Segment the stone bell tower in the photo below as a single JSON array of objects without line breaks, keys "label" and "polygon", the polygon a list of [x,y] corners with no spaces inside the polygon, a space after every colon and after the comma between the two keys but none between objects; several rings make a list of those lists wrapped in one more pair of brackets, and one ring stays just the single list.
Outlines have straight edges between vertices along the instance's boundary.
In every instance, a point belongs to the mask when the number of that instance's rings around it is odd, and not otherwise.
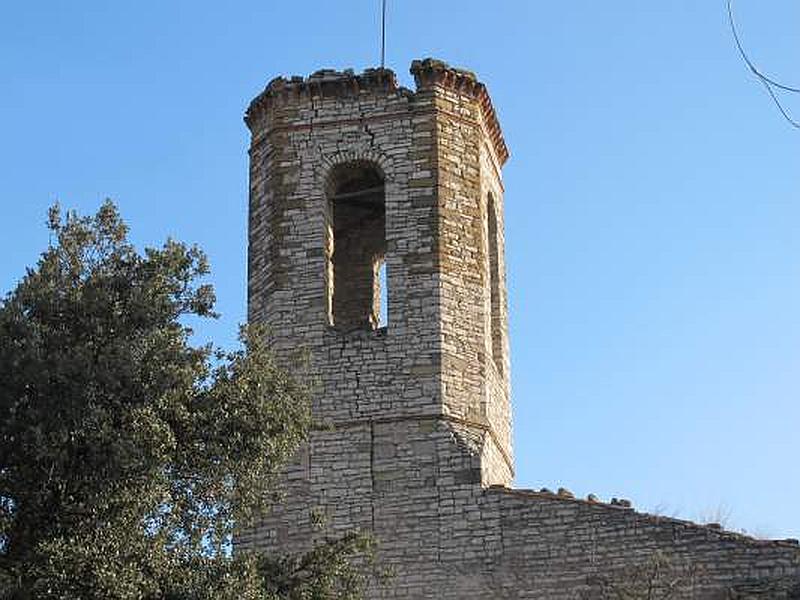
[{"label": "stone bell tower", "polygon": [[359,529],[372,531],[378,542],[379,562],[396,572],[389,585],[368,590],[369,598],[463,600],[488,598],[550,600],[605,597],[597,584],[655,556],[668,557],[684,583],[675,599],[794,598],[800,594],[800,549],[796,540],[765,541],[675,519],[635,512],[627,502],[576,499],[568,490],[511,490],[513,475],[501,169],[508,154],[488,93],[474,75],[430,59],[412,63],[416,91],[400,88],[390,70],[319,71],[307,78],[276,79],[251,103],[245,119],[251,131],[249,231],[249,319],[268,325],[277,357],[289,369],[298,351],[308,352],[315,383],[312,410],[319,425],[284,474],[285,500],[256,527],[237,536],[236,547],[303,551],[320,538]]},{"label": "stone bell tower", "polygon": [[275,78],[251,104],[245,118],[251,133],[249,231],[249,319],[269,326],[278,357],[288,364],[297,349],[310,351],[312,373],[319,378],[313,401],[314,418],[328,426],[314,432],[308,445],[286,474],[289,491],[286,503],[267,518],[262,527],[241,537],[242,547],[279,545],[283,549],[305,549],[318,533],[313,521],[323,520],[328,534],[358,528],[373,530],[389,563],[435,564],[447,538],[458,535],[448,521],[461,513],[454,499],[470,490],[509,484],[513,477],[501,168],[509,155],[487,90],[472,73],[429,59],[412,63],[416,92],[398,86],[393,71],[373,68],[359,74],[324,70],[307,77]]}]

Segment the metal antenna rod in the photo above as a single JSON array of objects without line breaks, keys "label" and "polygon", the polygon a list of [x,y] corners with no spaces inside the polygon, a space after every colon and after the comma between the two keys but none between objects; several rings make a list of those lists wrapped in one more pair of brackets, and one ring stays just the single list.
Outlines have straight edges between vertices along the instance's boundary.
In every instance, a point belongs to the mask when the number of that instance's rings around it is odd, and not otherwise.
[{"label": "metal antenna rod", "polygon": [[385,57],[386,35],[386,18],[387,0],[382,0],[382,6],[381,29],[381,69],[385,68]]}]

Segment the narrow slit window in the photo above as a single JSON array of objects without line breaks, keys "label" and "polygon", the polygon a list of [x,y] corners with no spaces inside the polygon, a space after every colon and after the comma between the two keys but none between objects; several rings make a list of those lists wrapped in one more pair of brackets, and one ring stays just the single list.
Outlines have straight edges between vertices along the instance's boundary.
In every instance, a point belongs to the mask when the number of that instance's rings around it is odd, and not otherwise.
[{"label": "narrow slit window", "polygon": [[366,161],[355,161],[335,167],[328,182],[328,271],[329,317],[332,325],[344,330],[355,329],[375,329],[386,324],[387,290],[385,263],[386,244],[385,229],[385,196],[383,175],[375,165]]},{"label": "narrow slit window", "polygon": [[490,306],[489,324],[490,346],[492,355],[495,365],[501,374],[503,370],[503,351],[501,301],[501,289],[498,240],[498,233],[496,207],[493,196],[489,193],[487,201],[487,221],[489,284]]}]

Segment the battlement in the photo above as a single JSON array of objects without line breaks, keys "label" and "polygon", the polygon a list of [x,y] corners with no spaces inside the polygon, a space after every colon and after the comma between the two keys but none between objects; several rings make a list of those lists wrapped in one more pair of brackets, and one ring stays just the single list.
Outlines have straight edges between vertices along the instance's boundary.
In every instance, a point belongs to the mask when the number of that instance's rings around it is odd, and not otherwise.
[{"label": "battlement", "polygon": [[316,71],[307,77],[293,76],[287,78],[280,76],[273,79],[268,83],[264,91],[255,98],[248,107],[244,119],[251,131],[255,123],[275,106],[284,106],[301,99],[320,98],[338,98],[356,96],[364,90],[382,93],[391,93],[398,89],[396,75],[392,70],[383,68],[370,68],[357,75],[352,68],[341,71],[330,69],[324,69]]},{"label": "battlement", "polygon": [[498,119],[486,86],[478,80],[477,76],[472,71],[452,67],[443,61],[431,58],[413,61],[410,72],[414,76],[418,92],[437,86],[474,97],[479,103],[482,115],[500,165],[501,166],[508,160],[509,154]]},{"label": "battlement", "polygon": [[[369,68],[358,74],[352,69],[343,70],[327,69],[318,70],[308,76],[276,77],[269,82],[264,91],[253,100],[247,109],[244,119],[251,131],[273,108],[285,107],[314,99],[325,99],[355,97],[365,91],[382,95],[397,93],[411,97],[416,93],[398,85],[396,74],[389,68]],[[453,67],[438,59],[428,58],[413,61],[410,70],[415,80],[417,92],[429,91],[436,87],[476,99],[489,137],[500,165],[504,164],[509,156],[497,115],[486,87],[473,72]]]}]

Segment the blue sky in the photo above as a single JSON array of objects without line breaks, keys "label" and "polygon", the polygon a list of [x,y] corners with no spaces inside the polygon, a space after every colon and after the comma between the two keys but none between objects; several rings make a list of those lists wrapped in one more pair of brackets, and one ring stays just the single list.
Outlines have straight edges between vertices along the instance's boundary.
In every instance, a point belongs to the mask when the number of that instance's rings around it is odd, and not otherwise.
[{"label": "blue sky", "polygon": [[[388,64],[408,86],[410,60],[432,55],[475,71],[489,85],[512,155],[505,172],[517,482],[520,487],[568,487],[576,493],[630,498],[637,507],[700,520],[722,512],[731,527],[770,537],[800,537],[800,167],[800,133],[784,122],[738,58],[727,25],[724,0],[522,2],[390,0]],[[247,132],[241,117],[248,102],[277,74],[307,74],[319,68],[373,67],[378,57],[378,0],[337,2],[67,1],[6,2],[0,10],[0,290],[8,291],[47,244],[46,209],[54,200],[88,214],[108,195],[118,202],[138,244],[158,244],[168,236],[199,243],[210,255],[223,319],[203,327],[198,335],[230,345],[245,314]],[[800,4],[793,0],[737,1],[743,40],[764,71],[791,84],[800,85]]]}]

